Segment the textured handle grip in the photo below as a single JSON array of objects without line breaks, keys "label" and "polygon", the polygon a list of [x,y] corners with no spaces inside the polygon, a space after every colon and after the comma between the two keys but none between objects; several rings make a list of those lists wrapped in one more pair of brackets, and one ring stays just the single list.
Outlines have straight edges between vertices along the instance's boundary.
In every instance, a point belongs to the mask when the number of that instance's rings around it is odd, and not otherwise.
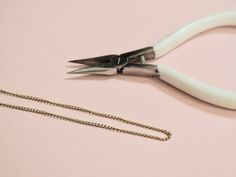
[{"label": "textured handle grip", "polygon": [[222,12],[224,13],[220,13],[209,16],[196,21],[194,21],[181,28],[175,32],[167,36],[162,39],[156,44],[152,47],[154,47],[156,57],[161,57],[161,56],[166,54],[183,43],[191,38],[196,35],[202,32],[219,27],[226,26],[236,26],[236,12]]},{"label": "textured handle grip", "polygon": [[232,109],[236,109],[236,93],[235,93],[218,88],[205,84],[181,73],[167,66],[163,65],[157,65],[158,70],[160,74],[160,79],[189,94],[199,99],[218,106],[227,108]]}]

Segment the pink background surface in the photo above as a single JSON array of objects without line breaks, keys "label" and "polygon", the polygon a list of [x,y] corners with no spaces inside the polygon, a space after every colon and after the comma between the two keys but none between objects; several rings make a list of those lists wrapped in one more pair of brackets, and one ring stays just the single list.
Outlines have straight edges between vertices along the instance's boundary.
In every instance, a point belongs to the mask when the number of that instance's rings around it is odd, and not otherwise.
[{"label": "pink background surface", "polygon": [[[190,21],[218,12],[229,10],[236,10],[236,0],[205,0],[191,1],[187,0],[171,1],[158,0],[144,1],[121,1],[102,0],[98,1],[72,0],[63,1],[49,0],[38,1],[26,0],[19,1],[0,0],[0,81],[1,89],[33,95],[65,103],[80,105],[94,110],[118,115],[129,119],[146,123],[170,130],[173,135],[170,141],[164,143],[143,138],[126,135],[43,117],[43,116],[0,108],[0,177],[60,177],[71,176],[92,177],[96,176],[103,177],[133,176],[140,177],[162,176],[189,177],[205,176],[210,177],[236,177],[235,163],[236,157],[236,111],[225,110],[205,103],[195,99],[154,78],[127,77],[123,76],[107,77],[75,77],[65,73],[75,68],[66,61],[73,59],[122,52],[144,47],[153,44],[166,35]],[[201,81],[236,92],[236,51],[236,30],[232,28],[224,28],[202,34],[154,63],[164,63]],[[42,109],[60,114],[65,114],[87,120],[93,120],[121,127],[118,123],[114,123],[88,115],[16,99],[1,95],[0,102],[29,106]]]}]

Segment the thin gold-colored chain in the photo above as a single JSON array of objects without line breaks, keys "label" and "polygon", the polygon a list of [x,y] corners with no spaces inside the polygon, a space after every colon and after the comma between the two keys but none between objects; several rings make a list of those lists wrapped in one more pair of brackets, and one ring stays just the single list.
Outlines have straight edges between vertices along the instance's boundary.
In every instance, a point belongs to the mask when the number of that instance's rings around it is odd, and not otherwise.
[{"label": "thin gold-colored chain", "polygon": [[22,111],[29,112],[46,116],[75,123],[81,124],[94,127],[105,129],[121,133],[123,133],[147,138],[162,141],[166,141],[170,139],[171,138],[171,134],[169,131],[159,128],[154,127],[137,122],[132,121],[113,115],[102,113],[97,112],[81,107],[72,105],[53,102],[48,100],[32,96],[10,92],[0,89],[0,94],[2,94],[27,100],[29,100],[54,106],[78,111],[82,112],[87,113],[101,117],[114,120],[123,123],[150,130],[154,131],[158,133],[161,133],[165,135],[165,137],[160,137],[140,132],[123,129],[118,128],[103,124],[99,123],[81,120],[65,116],[63,116],[55,114],[41,110],[22,106],[0,103],[0,107],[3,107]]}]

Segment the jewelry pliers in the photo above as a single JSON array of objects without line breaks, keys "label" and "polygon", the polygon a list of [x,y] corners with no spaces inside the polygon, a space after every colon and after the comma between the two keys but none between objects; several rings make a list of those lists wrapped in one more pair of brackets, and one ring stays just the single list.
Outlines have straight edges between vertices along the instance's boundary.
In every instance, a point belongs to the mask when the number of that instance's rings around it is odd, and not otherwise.
[{"label": "jewelry pliers", "polygon": [[236,26],[236,12],[224,12],[222,13],[214,14],[196,21],[194,21],[181,28],[175,32],[162,39],[156,44],[152,46],[129,52],[124,53],[119,55],[109,55],[85,59],[75,60],[69,62],[87,65],[87,67],[81,68],[68,73],[75,74],[106,74],[110,75],[115,74],[133,74],[150,76],[157,77],[175,87],[192,96],[204,101],[218,106],[227,108],[232,109],[236,109],[236,93],[228,91],[212,86],[206,84],[196,80],[167,66],[160,64],[154,65],[145,63],[147,61],[158,58],[166,54],[186,41],[196,35],[200,33],[214,28],[226,26]]}]

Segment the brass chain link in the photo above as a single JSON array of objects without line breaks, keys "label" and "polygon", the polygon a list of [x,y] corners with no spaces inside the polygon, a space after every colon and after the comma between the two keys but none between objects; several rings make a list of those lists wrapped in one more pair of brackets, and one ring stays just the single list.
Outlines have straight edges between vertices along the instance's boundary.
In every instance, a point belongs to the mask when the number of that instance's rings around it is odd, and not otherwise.
[{"label": "brass chain link", "polygon": [[128,120],[114,115],[96,112],[82,107],[72,105],[53,102],[48,100],[32,96],[15,93],[10,92],[0,89],[0,94],[2,94],[27,100],[29,100],[54,106],[72,110],[74,110],[90,114],[109,119],[134,126],[139,127],[157,132],[157,133],[161,133],[165,135],[165,137],[160,137],[140,132],[123,129],[118,128],[99,123],[81,120],[65,116],[63,116],[44,111],[43,110],[35,109],[27,107],[8,104],[2,103],[0,103],[0,107],[3,107],[22,111],[29,112],[46,116],[75,123],[81,124],[94,127],[105,129],[121,133],[123,133],[146,138],[162,141],[166,141],[170,139],[171,138],[171,134],[169,131],[159,128],[154,127],[141,123]]}]

